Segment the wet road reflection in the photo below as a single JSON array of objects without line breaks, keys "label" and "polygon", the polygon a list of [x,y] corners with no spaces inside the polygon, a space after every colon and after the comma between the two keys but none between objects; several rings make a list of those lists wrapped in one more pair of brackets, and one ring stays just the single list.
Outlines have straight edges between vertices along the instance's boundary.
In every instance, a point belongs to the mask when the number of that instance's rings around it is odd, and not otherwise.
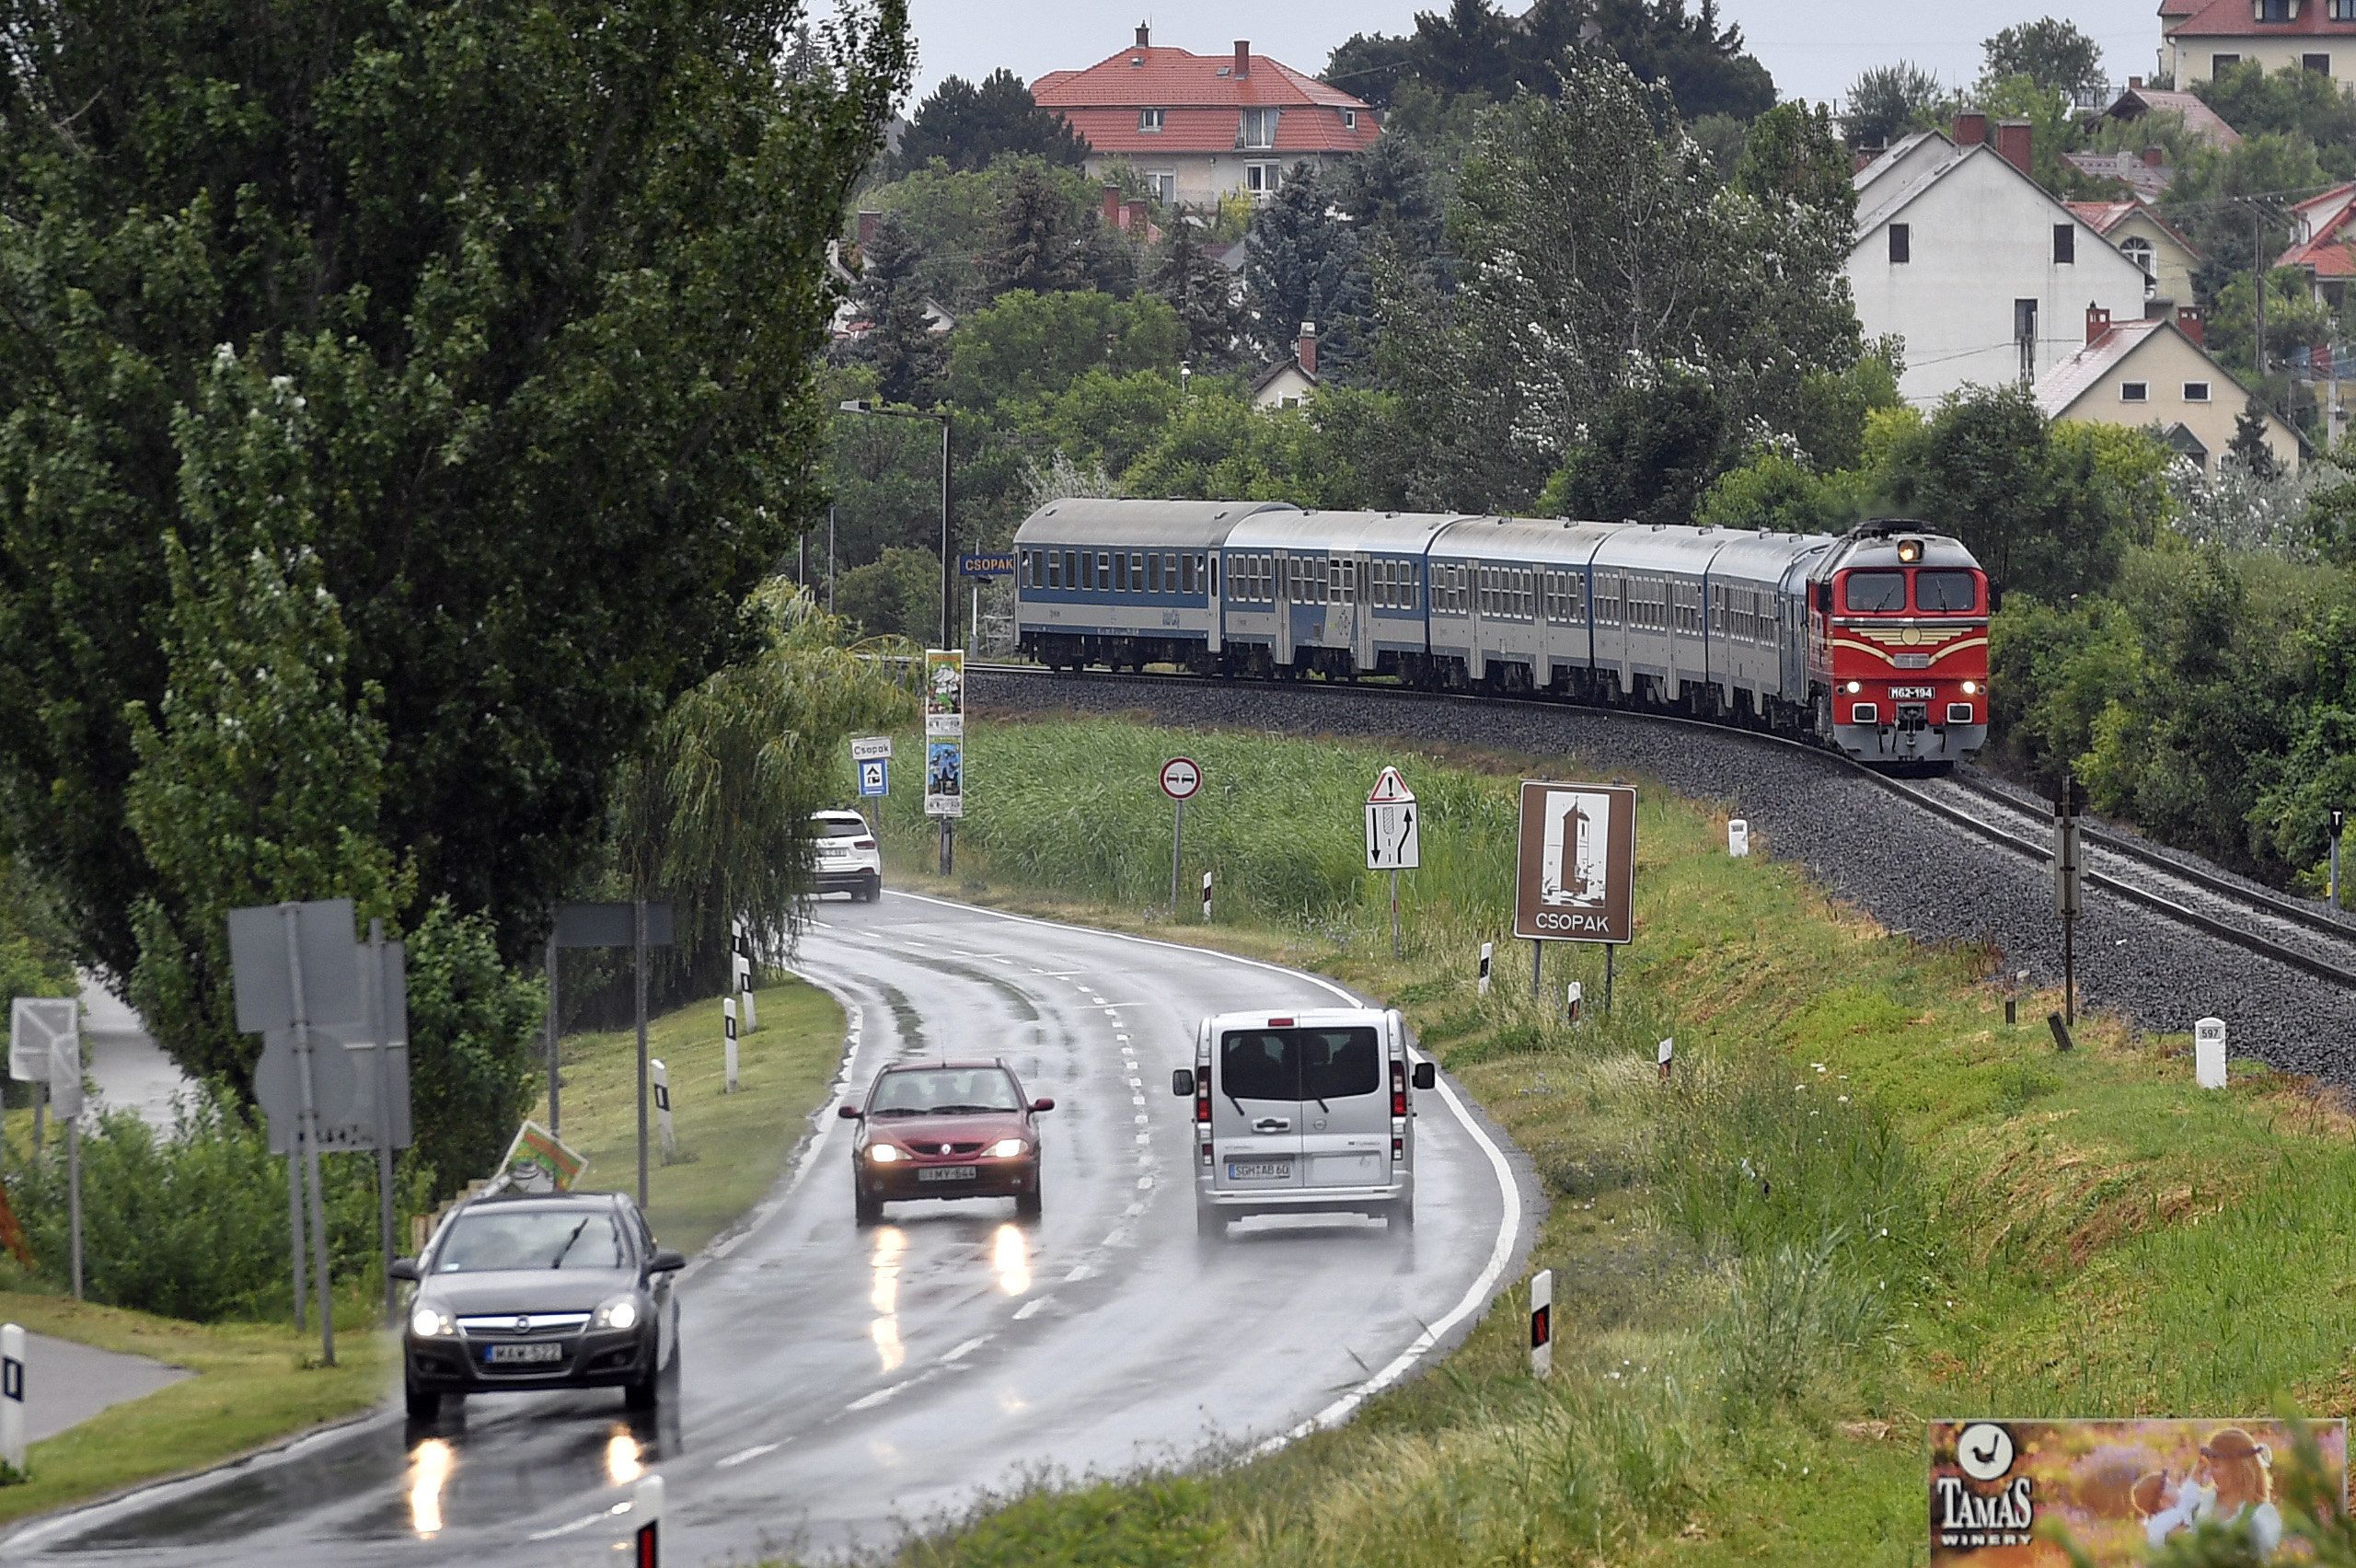
[{"label": "wet road reflection", "polygon": [[609,1438],[606,1449],[606,1468],[607,1479],[616,1486],[633,1483],[644,1471],[641,1445],[636,1436],[626,1428],[618,1426]]},{"label": "wet road reflection", "polygon": [[877,1350],[881,1371],[887,1374],[898,1370],[907,1358],[898,1330],[897,1301],[901,1265],[907,1245],[906,1234],[895,1227],[877,1230],[871,1259],[872,1281],[869,1304],[878,1315],[871,1325],[870,1333]]},{"label": "wet road reflection", "polygon": [[420,1538],[432,1538],[443,1529],[442,1493],[456,1461],[453,1447],[445,1439],[430,1438],[419,1444],[412,1454],[409,1494],[411,1528]]},{"label": "wet road reflection", "polygon": [[1011,1297],[1026,1294],[1031,1286],[1030,1237],[1019,1227],[1011,1222],[999,1225],[994,1239],[991,1262],[998,1287]]}]

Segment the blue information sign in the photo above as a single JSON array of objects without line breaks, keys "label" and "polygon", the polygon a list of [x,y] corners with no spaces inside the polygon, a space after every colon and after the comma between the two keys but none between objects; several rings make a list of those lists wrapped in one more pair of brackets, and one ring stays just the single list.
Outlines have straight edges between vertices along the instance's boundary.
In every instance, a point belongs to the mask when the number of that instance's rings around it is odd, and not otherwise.
[{"label": "blue information sign", "polygon": [[872,759],[859,762],[859,795],[863,798],[877,798],[888,796],[889,759]]}]

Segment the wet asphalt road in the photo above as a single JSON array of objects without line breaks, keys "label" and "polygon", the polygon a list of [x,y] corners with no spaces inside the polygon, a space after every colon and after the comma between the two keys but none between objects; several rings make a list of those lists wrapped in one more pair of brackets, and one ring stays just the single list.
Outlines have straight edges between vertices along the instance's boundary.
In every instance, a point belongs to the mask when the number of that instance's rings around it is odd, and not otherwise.
[{"label": "wet asphalt road", "polygon": [[1043,1218],[1019,1225],[1010,1199],[893,1206],[872,1232],[853,1228],[845,1127],[826,1106],[816,1144],[749,1225],[697,1260],[681,1285],[683,1363],[660,1414],[626,1421],[618,1390],[466,1400],[428,1434],[387,1413],[230,1470],[24,1528],[0,1543],[0,1559],[76,1565],[225,1561],[298,1564],[608,1563],[631,1521],[613,1512],[642,1469],[666,1482],[665,1562],[699,1563],[871,1547],[1038,1471],[1114,1471],[1342,1417],[1371,1380],[1393,1379],[1466,1331],[1527,1245],[1530,1228],[1503,1146],[1448,1089],[1418,1095],[1418,1225],[1402,1236],[1350,1216],[1242,1222],[1219,1244],[1195,1237],[1184,1102],[1169,1094],[1170,1070],[1190,1060],[1195,1020],[1215,1009],[1343,1004],[1324,983],[1231,958],[1008,917],[889,892],[880,905],[823,904],[793,967],[838,994],[855,1020],[848,1082],[860,1092],[884,1063],[922,1055],[1004,1055],[1033,1095],[1046,1095]]}]

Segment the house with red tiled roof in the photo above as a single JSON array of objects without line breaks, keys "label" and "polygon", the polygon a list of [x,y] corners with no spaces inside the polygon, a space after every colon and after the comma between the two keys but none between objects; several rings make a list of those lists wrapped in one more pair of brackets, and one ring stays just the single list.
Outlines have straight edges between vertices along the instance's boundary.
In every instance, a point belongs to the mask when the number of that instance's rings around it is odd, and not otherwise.
[{"label": "house with red tiled roof", "polygon": [[2161,70],[2182,90],[2239,64],[2258,63],[2269,73],[2292,66],[2316,71],[2342,83],[2356,81],[2356,0],[2162,0]]},{"label": "house with red tiled roof", "polygon": [[1115,163],[1133,167],[1164,204],[1205,208],[1235,192],[1265,198],[1297,165],[1319,168],[1366,151],[1379,133],[1374,111],[1366,102],[1272,59],[1253,54],[1248,40],[1237,40],[1230,54],[1203,55],[1150,41],[1149,28],[1140,25],[1132,46],[1083,69],[1051,72],[1032,86],[1035,101],[1063,117],[1090,144],[1087,170],[1098,178]]},{"label": "house with red tiled roof", "polygon": [[2131,77],[2129,86],[2104,113],[2110,119],[2130,122],[2153,113],[2173,115],[2181,120],[2187,131],[2206,144],[2224,150],[2239,144],[2244,138],[2198,96],[2189,91],[2164,89],[2147,86],[2142,77]]},{"label": "house with red tiled roof", "polygon": [[[2154,429],[2175,449],[2211,473],[2235,437],[2238,421],[2249,404],[2249,393],[2207,352],[2200,315],[2189,306],[2115,322],[2109,312],[2092,305],[2085,313],[2085,345],[2038,378],[2033,395],[2049,419]],[[2286,470],[2296,467],[2304,455],[2305,442],[2292,426],[2267,409],[2265,442]]]},{"label": "house with red tiled roof", "polygon": [[2069,211],[2143,271],[2155,296],[2183,305],[2193,300],[2193,272],[2203,258],[2191,243],[2144,201],[2131,198],[2108,202],[2067,202]]},{"label": "house with red tiled roof", "polygon": [[2276,267],[2297,267],[2306,274],[2316,301],[2337,310],[2356,274],[2356,182],[2340,185],[2291,207],[2293,237],[2290,248],[2277,259]]}]

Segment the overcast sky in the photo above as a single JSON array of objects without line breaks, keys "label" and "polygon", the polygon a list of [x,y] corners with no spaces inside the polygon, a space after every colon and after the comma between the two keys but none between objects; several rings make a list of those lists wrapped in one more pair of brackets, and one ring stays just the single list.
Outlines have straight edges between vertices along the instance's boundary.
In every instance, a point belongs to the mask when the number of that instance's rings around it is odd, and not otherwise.
[{"label": "overcast sky", "polygon": [[[1156,41],[1206,52],[1225,52],[1238,37],[1250,39],[1255,50],[1304,71],[1320,71],[1333,48],[1357,31],[1404,32],[1419,9],[1445,9],[1440,0],[910,0],[919,50],[918,97],[949,74],[976,78],[1003,64],[1032,80],[1049,70],[1089,64],[1129,42],[1136,23],[1149,17]],[[2112,80],[2151,75],[2158,44],[2157,0],[1981,0],[1937,5],[1920,0],[1721,0],[1721,15],[1743,27],[1747,42],[1773,73],[1780,93],[1813,99],[1837,98],[1860,70],[1900,59],[1912,59],[1952,85],[1972,79],[1981,64],[1981,40],[2004,26],[2047,14],[2065,14],[2096,40]]]}]

